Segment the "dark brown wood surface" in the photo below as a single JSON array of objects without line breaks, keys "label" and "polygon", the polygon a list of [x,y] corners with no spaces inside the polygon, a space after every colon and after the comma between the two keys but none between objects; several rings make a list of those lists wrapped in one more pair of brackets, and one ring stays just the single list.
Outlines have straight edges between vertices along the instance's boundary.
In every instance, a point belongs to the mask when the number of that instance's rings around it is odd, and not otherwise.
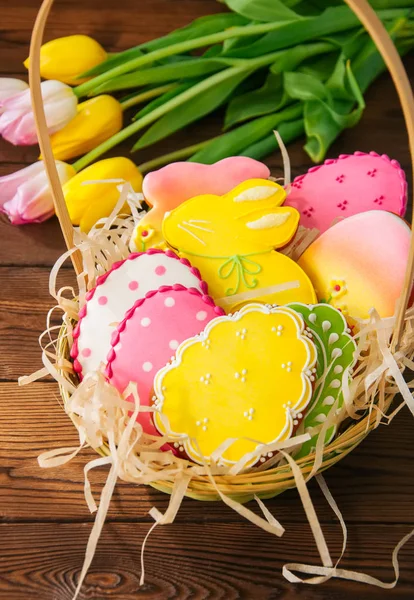
[{"label": "dark brown wood surface", "polygon": [[[64,468],[40,470],[36,458],[42,451],[77,444],[77,433],[60,406],[57,385],[47,380],[19,389],[16,378],[42,367],[37,338],[44,328],[46,312],[53,302],[48,293],[48,271],[65,247],[55,218],[44,224],[14,228],[1,216],[0,223],[0,600],[70,600],[73,596],[93,518],[83,499],[83,466],[94,455],[86,450]],[[414,541],[409,542],[400,554],[401,580],[394,590],[386,591],[362,584],[333,580],[321,586],[291,585],[281,574],[284,563],[294,561],[319,564],[319,558],[297,493],[292,490],[266,504],[287,530],[280,540],[258,529],[221,504],[185,500],[174,524],[154,530],[146,549],[146,584],[140,589],[140,546],[152,522],[148,512],[153,505],[164,511],[169,498],[151,488],[118,483],[97,553],[80,595],[81,600],[113,598],[119,600],[146,599],[279,600],[412,599],[414,595]],[[398,541],[414,527],[414,422],[405,408],[390,426],[378,429],[354,452],[326,473],[326,479],[348,525],[349,539],[343,567],[367,572],[386,581],[392,581],[391,552]],[[90,33],[110,51],[121,50],[185,24],[196,17],[222,9],[214,0],[57,0],[46,33],[47,39],[74,33]],[[343,134],[330,151],[331,156],[356,150],[385,152],[399,160],[410,176],[406,134],[402,115],[389,77],[385,75],[369,90],[364,118],[356,128]],[[22,62],[28,54],[30,33],[40,1],[36,0],[0,0],[0,76],[24,76]],[[339,555],[342,542],[340,526],[314,481],[309,487],[334,560]],[[211,117],[202,126],[196,125],[135,158],[138,163],[175,146],[188,144],[217,132],[217,117]],[[7,174],[37,159],[37,148],[16,148],[0,141],[0,175]],[[298,141],[289,148],[295,175],[305,171],[310,162]],[[94,493],[98,495],[107,474],[103,468],[92,475]],[[280,156],[269,159],[274,176],[280,173]],[[74,281],[69,264],[61,283]],[[414,59],[406,58],[407,67],[414,75]],[[126,154],[130,143],[121,148]]]}]

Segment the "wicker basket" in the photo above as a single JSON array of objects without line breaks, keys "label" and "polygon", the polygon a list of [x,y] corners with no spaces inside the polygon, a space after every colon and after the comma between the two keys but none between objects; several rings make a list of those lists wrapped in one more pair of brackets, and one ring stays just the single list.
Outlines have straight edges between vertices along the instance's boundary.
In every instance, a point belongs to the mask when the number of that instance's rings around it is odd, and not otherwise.
[{"label": "wicker basket", "polygon": [[[297,474],[289,460],[278,466],[231,475],[216,475],[213,482],[208,474],[194,475],[189,482],[184,494],[194,499],[208,501],[223,499],[222,495],[239,503],[244,503],[256,497],[263,499],[274,497],[287,489],[297,487]],[[41,150],[47,167],[49,179],[54,196],[56,210],[68,248],[73,248],[73,230],[67,213],[48,138],[40,91],[39,58],[44,26],[53,0],[45,0],[41,8],[33,35],[30,56],[31,65],[30,80]],[[368,30],[382,55],[393,77],[403,107],[409,138],[411,155],[414,160],[414,100],[410,85],[400,58],[390,38],[366,0],[345,0]],[[349,419],[343,423],[337,435],[323,450],[323,461],[315,470],[315,453],[299,459],[297,464],[305,481],[335,464],[355,448],[380,422],[378,411],[366,410],[357,421]],[[388,348],[392,356],[402,343],[406,345],[411,331],[411,320],[407,331],[407,315],[413,320],[413,312],[407,313],[407,308],[413,276],[414,260],[414,242],[412,238],[404,289],[397,313],[392,341]],[[380,413],[385,414],[389,411],[398,387],[384,369],[378,387],[377,397],[381,396]],[[60,330],[56,354],[59,359],[70,361],[65,324]],[[167,493],[172,493],[175,482],[173,478],[150,482],[153,487]],[[78,274],[83,270],[79,251],[71,254],[75,270]],[[61,370],[60,375],[75,384],[74,376],[66,370]],[[61,384],[61,395],[66,403],[70,398],[70,393]],[[103,456],[110,454],[108,446],[104,444],[97,450]],[[398,362],[398,371],[403,371],[407,363]],[[365,394],[363,386],[359,393],[361,397]]]}]

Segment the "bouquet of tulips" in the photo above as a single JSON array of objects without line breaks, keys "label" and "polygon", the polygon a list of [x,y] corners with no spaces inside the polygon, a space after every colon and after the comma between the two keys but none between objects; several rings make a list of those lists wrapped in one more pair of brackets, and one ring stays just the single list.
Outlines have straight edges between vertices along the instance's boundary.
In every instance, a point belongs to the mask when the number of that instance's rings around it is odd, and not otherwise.
[{"label": "bouquet of tulips", "polygon": [[[210,164],[228,156],[243,155],[259,159],[276,150],[279,145],[272,132],[277,129],[285,143],[306,135],[305,149],[314,162],[322,161],[329,147],[343,129],[357,125],[365,107],[363,94],[385,66],[375,46],[351,10],[339,0],[221,0],[230,10],[197,19],[184,28],[117,54],[108,55],[98,42],[85,35],[76,35],[57,39],[45,44],[41,52],[42,95],[53,150],[72,223],[87,232],[97,220],[110,214],[120,196],[113,179],[128,181],[136,192],[141,191],[142,173],[176,160],[187,160]],[[41,159],[29,167],[0,179],[0,206],[14,224],[43,221],[53,214],[53,205]],[[122,141],[135,136],[131,152],[148,147],[202,118],[220,107],[225,107],[223,132],[213,138],[159,157],[138,167],[129,158],[119,157],[95,161]],[[0,133],[6,141],[19,145],[36,144],[37,140],[28,87],[24,81],[0,78]],[[414,46],[414,0],[371,0],[371,4],[383,22],[402,56]],[[124,125],[124,111],[139,105],[129,124]],[[96,180],[113,180],[98,186],[81,184]]]}]

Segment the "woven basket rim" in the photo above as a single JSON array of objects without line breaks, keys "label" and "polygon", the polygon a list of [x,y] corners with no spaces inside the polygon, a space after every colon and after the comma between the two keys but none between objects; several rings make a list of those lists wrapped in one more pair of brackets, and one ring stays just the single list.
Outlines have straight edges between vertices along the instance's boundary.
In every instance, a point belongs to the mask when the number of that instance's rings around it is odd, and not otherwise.
[{"label": "woven basket rim", "polygon": [[[215,475],[215,482],[218,489],[224,494],[241,503],[247,502],[256,496],[262,499],[268,499],[296,486],[294,475],[292,469],[289,464],[284,464],[258,472],[250,471],[233,475]],[[375,411],[366,411],[369,413],[358,420],[352,420],[344,430],[338,434],[324,447],[322,463],[314,475],[321,473],[338,462],[358,446],[378,424],[377,416]],[[207,475],[198,475],[191,478],[185,495],[196,500],[209,501],[220,500],[220,496]],[[56,351],[59,365],[60,359],[70,360],[70,349],[66,334],[67,326],[63,322],[58,335]],[[315,454],[311,452],[308,456],[298,459],[296,462],[305,478],[310,474],[314,466]],[[149,484],[154,488],[168,494],[172,492],[174,484],[174,477],[169,480],[156,481]],[[69,400],[71,395],[63,385],[59,383],[60,393],[65,406]],[[387,413],[394,399],[396,394],[387,394],[382,412]],[[76,377],[70,375],[65,369],[58,369],[61,376],[71,383],[76,383]],[[96,452],[102,456],[110,456],[109,447],[105,444],[99,448],[95,448]],[[69,412],[71,420],[76,427],[75,422]]]}]

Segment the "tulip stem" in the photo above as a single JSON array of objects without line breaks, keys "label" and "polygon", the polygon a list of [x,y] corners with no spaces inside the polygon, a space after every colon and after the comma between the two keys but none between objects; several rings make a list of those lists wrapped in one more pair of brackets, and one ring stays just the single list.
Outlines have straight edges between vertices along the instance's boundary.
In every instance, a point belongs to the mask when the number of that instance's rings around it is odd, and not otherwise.
[{"label": "tulip stem", "polygon": [[195,144],[173,152],[171,152],[144,163],[138,166],[139,171],[142,173],[146,173],[155,169],[161,166],[174,162],[178,160],[185,159],[189,157],[199,151],[205,147],[211,142],[217,140],[222,136],[218,136],[208,140]]},{"label": "tulip stem", "polygon": [[[288,21],[280,21],[250,25],[231,27],[223,31],[170,45],[137,57],[115,67],[74,88],[74,93],[79,97],[85,96],[104,83],[115,77],[153,63],[167,57],[188,52],[194,49],[211,46],[229,39],[264,34],[278,30],[280,41],[277,50],[289,45],[289,40],[293,40],[297,44],[307,41],[313,38],[341,32],[360,25],[359,19],[346,7],[330,7],[318,17],[301,17],[296,20]],[[391,19],[407,15],[407,10],[401,9],[377,10],[378,16],[382,19]]]},{"label": "tulip stem", "polygon": [[212,87],[238,75],[252,73],[257,69],[272,63],[281,55],[280,51],[253,59],[248,59],[240,66],[228,68],[207,78],[164,103],[128,126],[101,144],[74,163],[73,166],[76,171],[83,169],[103,154],[145,127],[179,106],[212,88]]},{"label": "tulip stem", "polygon": [[123,101],[119,102],[123,111],[127,110],[129,108],[142,103],[146,101],[159,96],[177,87],[177,84],[168,84],[149,90],[145,91],[129,97]]}]

